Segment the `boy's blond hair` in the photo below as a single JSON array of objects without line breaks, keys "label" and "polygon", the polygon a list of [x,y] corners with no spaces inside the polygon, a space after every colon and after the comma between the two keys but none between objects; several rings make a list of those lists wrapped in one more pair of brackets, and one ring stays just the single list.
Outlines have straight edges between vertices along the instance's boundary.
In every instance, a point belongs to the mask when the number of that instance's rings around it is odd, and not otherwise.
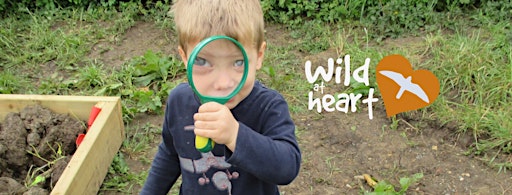
[{"label": "boy's blond hair", "polygon": [[178,35],[179,44],[186,53],[187,50],[186,45],[191,42],[197,42],[213,35],[225,35],[233,38],[245,45],[255,46],[258,50],[264,40],[264,21],[261,7],[260,0],[176,0],[173,5],[171,10],[174,15],[174,19]]}]

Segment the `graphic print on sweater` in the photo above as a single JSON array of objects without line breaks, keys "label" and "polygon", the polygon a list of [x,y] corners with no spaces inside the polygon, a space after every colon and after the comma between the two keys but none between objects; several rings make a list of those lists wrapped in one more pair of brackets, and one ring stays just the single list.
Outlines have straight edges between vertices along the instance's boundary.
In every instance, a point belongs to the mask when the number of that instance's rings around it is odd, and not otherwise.
[{"label": "graphic print on sweater", "polygon": [[201,152],[202,158],[195,160],[179,157],[181,166],[183,169],[189,172],[203,175],[198,178],[198,183],[201,185],[206,185],[210,183],[210,179],[205,173],[212,167],[219,169],[225,169],[225,171],[217,171],[211,176],[211,180],[215,187],[220,190],[227,190],[229,195],[231,195],[231,190],[232,186],[230,180],[232,179],[236,179],[239,177],[239,173],[237,172],[230,173],[228,169],[232,165],[224,161],[226,160],[224,156],[218,157],[214,156],[212,152],[202,153]]}]

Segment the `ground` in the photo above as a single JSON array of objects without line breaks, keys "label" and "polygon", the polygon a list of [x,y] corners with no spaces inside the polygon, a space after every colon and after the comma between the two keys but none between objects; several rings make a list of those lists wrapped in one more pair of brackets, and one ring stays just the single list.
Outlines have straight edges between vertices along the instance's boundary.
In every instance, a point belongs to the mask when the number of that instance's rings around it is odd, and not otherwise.
[{"label": "ground", "polygon": [[[318,113],[311,111],[291,114],[297,126],[297,135],[302,153],[302,165],[299,176],[289,185],[280,187],[282,194],[358,194],[372,189],[363,181],[355,177],[364,174],[369,174],[379,181],[384,180],[394,185],[396,190],[400,190],[399,179],[423,172],[423,178],[410,186],[406,194],[511,194],[512,173],[491,168],[477,156],[465,155],[467,148],[474,140],[470,135],[456,134],[450,124],[440,125],[435,122],[423,121],[420,113],[397,117],[398,126],[393,128],[392,120],[387,118],[381,99],[374,107],[372,120],[368,119],[368,111],[361,108],[355,113],[329,112]],[[158,52],[176,54],[176,43],[170,31],[165,31],[148,22],[138,22],[123,35],[119,35],[119,44],[110,44],[102,41],[96,45],[90,56],[111,65],[116,66],[135,56],[141,56],[149,49]],[[282,27],[270,25],[266,30],[268,44],[286,44],[289,32]],[[132,123],[141,124],[150,123],[157,126],[162,126],[163,116],[153,115],[144,115],[136,118]],[[149,165],[140,162],[141,156],[130,156],[128,162],[131,169],[135,172],[149,169]],[[336,52],[328,50],[314,56],[302,56],[304,62],[308,59],[318,59],[325,60],[329,57],[336,57]],[[387,41],[390,47],[397,43],[409,42],[413,43],[419,40],[415,38],[403,38]],[[152,159],[160,139],[155,139],[151,150],[143,154],[145,158]],[[140,186],[134,186],[133,194],[137,193]]]}]

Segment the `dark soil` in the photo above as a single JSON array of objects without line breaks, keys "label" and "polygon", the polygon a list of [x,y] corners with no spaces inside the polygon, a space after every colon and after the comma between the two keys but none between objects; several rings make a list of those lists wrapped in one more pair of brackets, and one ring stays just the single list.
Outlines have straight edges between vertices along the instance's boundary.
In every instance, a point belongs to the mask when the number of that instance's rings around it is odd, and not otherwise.
[{"label": "dark soil", "polygon": [[[86,127],[83,122],[78,120],[67,114],[59,114],[55,113],[50,110],[39,105],[25,107],[20,113],[8,113],[0,126],[0,194],[4,193],[11,194],[39,194],[44,191],[49,192],[56,183],[76,149],[75,141],[78,134],[85,133]],[[24,186],[30,186],[30,184],[37,175],[45,176],[45,181],[35,185],[36,189],[29,189]]]},{"label": "dark soil", "polygon": [[369,174],[380,181],[385,181],[393,185],[397,191],[400,190],[399,178],[410,177],[417,173],[421,173],[425,176],[409,187],[408,194],[510,194],[512,178],[510,172],[504,173],[490,167],[476,157],[463,155],[465,151],[454,137],[457,136],[446,129],[438,129],[427,126],[421,129],[416,128],[417,124],[400,119],[396,130],[391,128],[390,119],[385,118],[385,111],[380,104],[374,112],[375,119],[369,120],[365,111],[347,114],[341,113],[325,113],[309,116],[297,116],[295,121],[299,129],[299,141],[303,154],[303,162],[299,176],[292,184],[280,188],[286,194],[358,194],[372,191],[369,185],[363,180],[355,178],[363,174]]}]

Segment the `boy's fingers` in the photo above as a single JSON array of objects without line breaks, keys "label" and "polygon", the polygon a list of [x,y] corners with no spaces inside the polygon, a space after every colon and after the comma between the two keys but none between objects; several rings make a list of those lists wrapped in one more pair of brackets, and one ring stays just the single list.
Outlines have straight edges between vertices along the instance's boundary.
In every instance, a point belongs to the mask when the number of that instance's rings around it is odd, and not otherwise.
[{"label": "boy's fingers", "polygon": [[214,112],[208,112],[204,113],[198,113],[194,114],[194,120],[197,121],[210,121],[217,120],[218,116],[218,114]]},{"label": "boy's fingers", "polygon": [[198,112],[213,112],[217,111],[221,109],[223,105],[216,102],[208,102],[206,103],[205,103],[199,107]]},{"label": "boy's fingers", "polygon": [[197,128],[195,128],[194,131],[195,135],[201,136],[204,137],[211,138],[213,136],[214,132],[210,130],[201,129]]},{"label": "boy's fingers", "polygon": [[196,121],[194,122],[194,126],[196,129],[207,130],[213,130],[217,128],[216,124],[215,122],[203,121]]}]

